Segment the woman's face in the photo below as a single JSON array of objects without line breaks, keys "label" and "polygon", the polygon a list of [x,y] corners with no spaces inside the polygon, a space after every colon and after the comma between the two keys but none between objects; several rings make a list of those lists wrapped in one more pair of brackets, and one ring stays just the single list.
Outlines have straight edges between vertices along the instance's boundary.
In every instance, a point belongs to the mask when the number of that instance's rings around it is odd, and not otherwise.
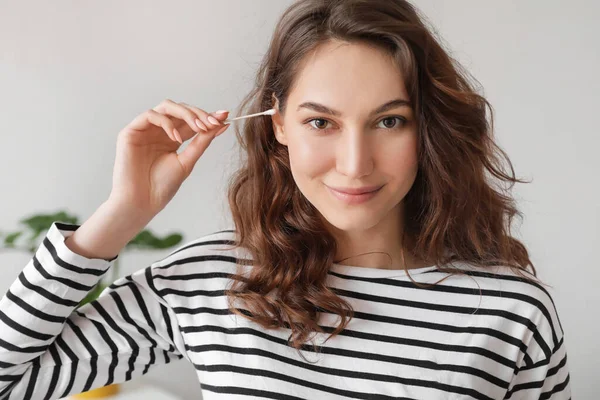
[{"label": "woman's face", "polygon": [[[288,147],[292,175],[300,191],[319,211],[328,222],[342,231],[365,231],[381,223],[388,224],[400,217],[401,201],[412,186],[417,172],[417,132],[415,119],[400,71],[388,55],[380,50],[361,44],[332,41],[322,46],[308,58],[289,95],[285,116],[274,114],[273,121],[277,141]],[[370,200],[357,204],[351,204],[336,197],[328,187],[359,188],[372,185],[383,186]],[[381,110],[382,106],[397,100]]]}]

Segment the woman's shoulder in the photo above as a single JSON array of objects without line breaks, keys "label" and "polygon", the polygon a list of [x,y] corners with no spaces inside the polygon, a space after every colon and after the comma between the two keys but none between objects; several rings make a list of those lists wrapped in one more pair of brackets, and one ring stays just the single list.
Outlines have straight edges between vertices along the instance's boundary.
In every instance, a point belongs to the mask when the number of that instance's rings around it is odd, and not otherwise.
[{"label": "woman's shoulder", "polygon": [[471,288],[481,289],[490,296],[501,298],[507,301],[512,300],[516,303],[515,307],[523,310],[523,304],[525,303],[535,308],[543,309],[554,308],[554,303],[552,293],[552,288],[531,272],[526,270],[522,270],[518,271],[507,265],[480,266],[469,263],[456,263],[450,268],[460,270],[465,275],[450,276],[447,281],[451,282]]},{"label": "woman's shoulder", "polygon": [[476,295],[480,293],[484,296],[482,305],[489,313],[493,313],[506,320],[510,320],[524,327],[530,333],[526,335],[530,343],[529,351],[532,359],[542,359],[547,356],[550,351],[558,347],[562,340],[564,333],[554,296],[555,289],[528,271],[522,271],[522,274],[507,265],[498,265],[487,267],[463,264],[456,268],[466,272],[464,276],[450,276],[448,285],[453,285],[466,287]]},{"label": "woman's shoulder", "polygon": [[522,291],[524,287],[531,291],[543,290],[542,284],[539,278],[529,271],[521,269],[518,272],[516,269],[504,264],[499,264],[487,266],[478,265],[470,262],[465,262],[459,261],[443,266],[451,272],[455,270],[463,273],[456,275],[462,279],[468,281],[472,281],[483,284],[486,288],[502,290],[515,290]]},{"label": "woman's shoulder", "polygon": [[237,246],[237,232],[233,229],[224,229],[211,232],[187,241],[180,245],[165,257],[153,263],[152,267],[161,271],[161,274],[174,274],[179,275],[202,272],[213,272],[234,273],[238,264],[243,263],[249,256],[247,251]]}]

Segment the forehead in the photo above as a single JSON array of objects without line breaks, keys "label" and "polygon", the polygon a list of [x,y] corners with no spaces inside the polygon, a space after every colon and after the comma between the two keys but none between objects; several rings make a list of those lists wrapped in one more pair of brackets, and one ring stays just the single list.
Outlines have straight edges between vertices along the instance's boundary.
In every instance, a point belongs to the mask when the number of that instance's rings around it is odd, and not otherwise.
[{"label": "forehead", "polygon": [[386,101],[399,97],[408,99],[403,74],[389,54],[378,48],[364,43],[351,43],[336,41],[330,41],[320,46],[304,59],[294,86],[290,92],[288,101],[290,106],[295,110],[296,106],[305,101],[314,101],[350,112],[367,112]]}]

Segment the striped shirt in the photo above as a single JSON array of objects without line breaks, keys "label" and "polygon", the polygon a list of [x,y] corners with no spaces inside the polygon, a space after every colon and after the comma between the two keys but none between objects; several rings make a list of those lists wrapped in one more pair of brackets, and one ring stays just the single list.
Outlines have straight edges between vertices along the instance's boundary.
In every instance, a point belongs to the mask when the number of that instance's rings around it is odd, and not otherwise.
[{"label": "striped shirt", "polygon": [[[229,249],[235,238],[234,230],[214,232],[183,245],[163,259],[116,280],[98,299],[75,310],[78,304],[108,270],[113,260],[89,259],[71,251],[64,242],[80,225],[54,222],[37,251],[0,301],[0,399],[54,399],[142,376],[153,366],[184,358],[194,365],[204,400],[261,398],[284,399],[570,399],[571,393],[564,334],[554,302],[545,287],[521,279],[507,267],[481,268],[460,264],[468,276],[452,276],[431,288],[418,288],[403,271],[334,264],[327,276],[327,284],[352,305],[356,314],[343,332],[324,343],[329,334],[317,334],[318,353],[309,344],[302,352],[306,360],[285,343],[291,332],[286,328],[267,330],[247,319],[228,312],[226,294],[240,259],[250,259],[243,249]],[[448,275],[430,266],[409,271],[416,282],[433,283]],[[336,314],[322,313],[319,323],[329,333],[339,322]]]}]

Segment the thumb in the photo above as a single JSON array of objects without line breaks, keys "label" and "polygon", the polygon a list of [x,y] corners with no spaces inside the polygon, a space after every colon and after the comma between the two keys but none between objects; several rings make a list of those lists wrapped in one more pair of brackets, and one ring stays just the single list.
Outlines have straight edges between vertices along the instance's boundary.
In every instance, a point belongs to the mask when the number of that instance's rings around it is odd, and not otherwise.
[{"label": "thumb", "polygon": [[211,115],[217,119],[222,122],[223,121],[229,116],[229,111],[227,110],[219,110],[209,114]]},{"label": "thumb", "polygon": [[184,150],[180,153],[177,156],[183,166],[185,171],[190,175],[194,167],[199,159],[203,154],[214,138],[215,136],[205,134],[202,132],[196,134]]},{"label": "thumb", "polygon": [[[220,110],[213,113],[209,113],[216,118],[221,122],[225,121],[228,117],[229,115],[229,111],[225,110]],[[215,138],[216,137],[223,133],[231,124],[229,123],[224,125],[227,126],[221,129],[215,134]]]}]

